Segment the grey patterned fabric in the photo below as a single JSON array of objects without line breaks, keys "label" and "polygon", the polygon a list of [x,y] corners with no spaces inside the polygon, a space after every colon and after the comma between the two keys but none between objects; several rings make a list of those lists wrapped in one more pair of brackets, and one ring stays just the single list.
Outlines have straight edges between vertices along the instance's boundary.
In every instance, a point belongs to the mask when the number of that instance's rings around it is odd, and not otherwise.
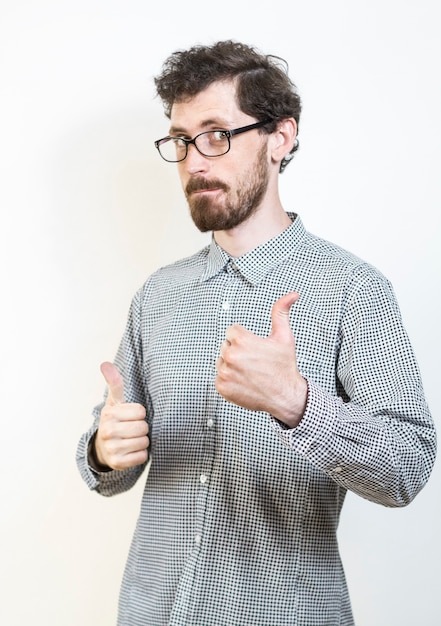
[{"label": "grey patterned fabric", "polygon": [[[150,465],[140,512],[122,584],[118,623],[122,626],[348,626],[354,623],[336,537],[339,515],[347,489],[384,506],[403,506],[412,500],[428,479],[435,456],[435,430],[425,399],[418,369],[391,286],[376,269],[338,247],[308,233],[297,215],[289,214],[294,223],[280,235],[242,257],[232,260],[215,244],[152,275],[133,298],[127,328],[115,361],[123,374],[127,400],[145,405],[151,432]],[[296,341],[298,368],[309,384],[306,413],[297,429],[287,429],[268,414],[248,411],[225,401],[214,389],[215,363],[227,327],[237,322],[261,337],[271,333],[271,307],[278,298],[292,290],[300,292],[300,300],[291,308],[290,321]],[[78,468],[89,487],[108,497],[129,489],[146,468],[96,473],[88,466],[87,449],[99,421],[102,403],[94,409],[94,423],[78,444]]]}]

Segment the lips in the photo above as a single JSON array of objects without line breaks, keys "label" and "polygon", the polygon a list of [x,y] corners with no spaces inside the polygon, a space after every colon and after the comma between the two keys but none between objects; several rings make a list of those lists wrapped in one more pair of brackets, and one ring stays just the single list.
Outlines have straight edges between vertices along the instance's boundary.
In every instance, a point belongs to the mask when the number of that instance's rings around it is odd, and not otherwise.
[{"label": "lips", "polygon": [[200,195],[216,192],[221,190],[218,188],[209,188],[205,189],[195,190],[190,193]]}]

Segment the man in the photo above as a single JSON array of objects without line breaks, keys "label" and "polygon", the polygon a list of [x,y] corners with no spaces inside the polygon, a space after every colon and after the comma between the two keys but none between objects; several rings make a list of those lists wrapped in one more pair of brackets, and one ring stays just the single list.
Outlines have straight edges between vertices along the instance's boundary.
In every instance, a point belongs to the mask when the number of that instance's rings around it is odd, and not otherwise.
[{"label": "man", "polygon": [[390,284],[377,270],[349,253],[306,232],[299,216],[284,211],[278,193],[278,178],[296,151],[301,101],[280,60],[238,43],[227,41],[173,53],[155,83],[171,123],[168,135],[154,143],[162,158],[176,164],[194,223],[202,231],[213,231],[211,246],[152,275],[133,299],[126,330],[114,363],[101,365],[109,392],[94,412],[94,426],[80,439],[78,465],[87,485],[104,495],[113,495],[131,488],[151,460],[140,512],[122,584],[118,624],[142,626],[317,626],[352,625],[353,620],[336,538],[338,519],[347,489],[387,507],[406,506],[427,482],[435,457],[435,431],[424,396],[418,369]]}]

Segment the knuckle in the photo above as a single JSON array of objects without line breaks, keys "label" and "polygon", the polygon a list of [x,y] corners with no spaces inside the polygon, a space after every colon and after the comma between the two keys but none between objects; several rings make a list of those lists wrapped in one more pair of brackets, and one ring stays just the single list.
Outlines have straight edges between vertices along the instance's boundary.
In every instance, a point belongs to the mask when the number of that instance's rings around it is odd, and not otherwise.
[{"label": "knuckle", "polygon": [[112,438],[112,435],[111,430],[106,422],[103,422],[101,419],[98,430],[97,435],[101,441],[107,441]]}]

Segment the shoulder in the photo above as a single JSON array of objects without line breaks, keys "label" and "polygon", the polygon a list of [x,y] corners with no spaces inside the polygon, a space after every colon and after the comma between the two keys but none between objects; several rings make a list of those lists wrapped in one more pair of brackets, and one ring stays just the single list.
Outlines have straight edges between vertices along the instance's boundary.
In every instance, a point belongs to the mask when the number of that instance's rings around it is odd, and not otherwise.
[{"label": "shoulder", "polygon": [[198,282],[205,268],[209,249],[208,245],[194,254],[159,268],[147,278],[143,285],[139,288],[134,297],[134,301],[140,305],[148,299],[153,297],[156,299],[169,299],[171,292],[174,292],[188,289],[192,283]]},{"label": "shoulder", "polygon": [[299,253],[306,263],[314,266],[321,271],[322,274],[331,273],[355,284],[359,283],[361,285],[373,281],[388,282],[388,280],[380,270],[372,264],[358,256],[352,252],[334,243],[306,231],[305,236],[299,248]]}]

